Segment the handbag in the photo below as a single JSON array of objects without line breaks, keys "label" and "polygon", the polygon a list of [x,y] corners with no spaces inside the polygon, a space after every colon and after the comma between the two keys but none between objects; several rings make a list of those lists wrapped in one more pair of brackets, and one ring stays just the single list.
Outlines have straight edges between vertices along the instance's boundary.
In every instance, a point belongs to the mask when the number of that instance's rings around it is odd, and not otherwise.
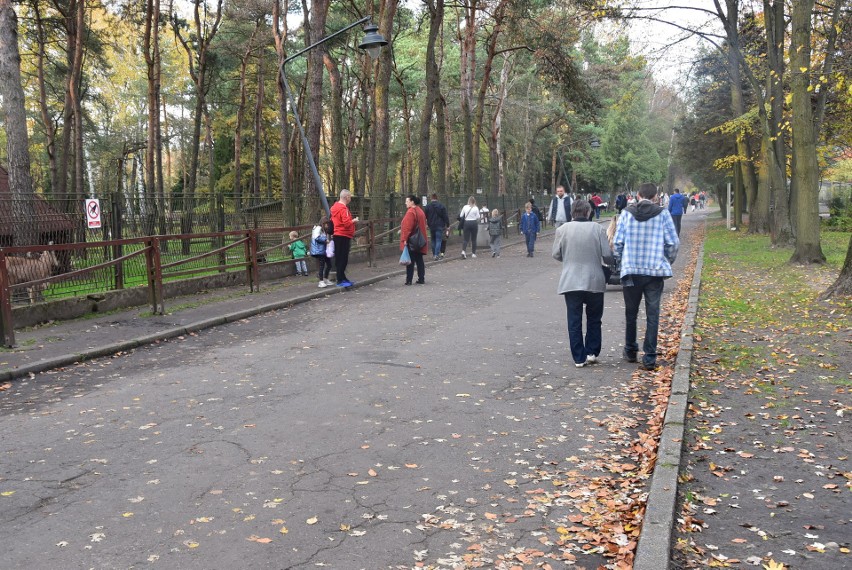
[{"label": "handbag", "polygon": [[406,247],[407,248],[403,248],[400,258],[399,263],[402,265],[407,265],[411,264],[411,260],[408,248]]},{"label": "handbag", "polygon": [[333,258],[335,253],[334,241],[333,240],[329,240],[326,246],[326,249],[325,254],[327,258]]},{"label": "handbag", "polygon": [[408,248],[414,251],[420,251],[427,243],[426,239],[420,229],[419,218],[415,211],[415,228],[409,236],[407,240]]}]

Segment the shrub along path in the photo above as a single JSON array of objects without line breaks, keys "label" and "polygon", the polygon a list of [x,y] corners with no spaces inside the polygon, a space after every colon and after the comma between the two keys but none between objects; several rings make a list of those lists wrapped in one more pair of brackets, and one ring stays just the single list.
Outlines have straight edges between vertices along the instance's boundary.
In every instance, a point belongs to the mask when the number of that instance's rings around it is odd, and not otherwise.
[{"label": "shrub along path", "polygon": [[680,569],[717,567],[826,570],[852,567],[852,462],[850,456],[852,405],[852,337],[850,333],[850,299],[819,302],[816,297],[836,278],[849,238],[849,234],[824,234],[823,246],[830,263],[824,267],[798,267],[786,265],[790,250],[769,248],[768,238],[729,232],[720,224],[708,227],[692,369],[690,403],[684,443],[684,468],[681,473],[679,519],[673,566]]}]

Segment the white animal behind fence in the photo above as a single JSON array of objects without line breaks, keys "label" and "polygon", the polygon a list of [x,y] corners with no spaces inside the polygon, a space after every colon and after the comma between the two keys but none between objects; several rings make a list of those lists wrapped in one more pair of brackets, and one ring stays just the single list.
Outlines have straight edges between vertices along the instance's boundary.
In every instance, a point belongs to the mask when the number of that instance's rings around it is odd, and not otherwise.
[{"label": "white animal behind fence", "polygon": [[[60,264],[54,252],[45,250],[38,258],[16,257],[5,257],[10,287],[21,284],[48,278],[52,275],[54,270],[59,268]],[[30,304],[43,297],[42,292],[49,286],[46,282],[27,287]]]}]

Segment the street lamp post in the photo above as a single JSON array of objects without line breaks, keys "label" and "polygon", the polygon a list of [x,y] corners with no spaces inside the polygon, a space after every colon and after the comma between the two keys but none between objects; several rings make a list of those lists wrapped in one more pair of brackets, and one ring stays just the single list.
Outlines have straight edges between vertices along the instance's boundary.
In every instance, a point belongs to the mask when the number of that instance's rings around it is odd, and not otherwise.
[{"label": "street lamp post", "polygon": [[330,216],[330,210],[315,160],[304,130],[293,95],[290,89],[286,74],[286,66],[289,62],[314,48],[319,46],[361,24],[365,24],[364,29],[365,35],[358,47],[367,51],[371,58],[376,59],[379,55],[382,47],[389,44],[378,31],[378,27],[373,24],[371,16],[367,16],[327,36],[286,58],[281,65],[279,77],[289,101],[302,142],[306,158],[309,165],[324,209],[327,215]]},{"label": "street lamp post", "polygon": [[[562,151],[567,150],[576,145],[584,144],[588,143],[591,149],[595,150],[599,149],[601,145],[599,139],[595,136],[590,138],[573,141],[560,147],[557,152],[558,153],[563,174],[567,174],[564,163],[563,155]],[[569,181],[569,185],[571,188],[571,193],[575,192],[574,185]],[[572,163],[572,174],[574,171]]]}]

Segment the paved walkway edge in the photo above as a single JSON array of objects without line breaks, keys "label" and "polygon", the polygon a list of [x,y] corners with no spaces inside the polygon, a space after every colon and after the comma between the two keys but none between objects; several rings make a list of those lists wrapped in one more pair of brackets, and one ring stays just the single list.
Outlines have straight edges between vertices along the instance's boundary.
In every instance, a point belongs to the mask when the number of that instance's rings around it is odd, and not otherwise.
[{"label": "paved walkway edge", "polygon": [[658,448],[658,455],[652,476],[645,514],[634,563],[634,570],[665,570],[669,569],[675,518],[678,478],[681,466],[681,454],[690,384],[690,371],[693,348],[693,333],[698,306],[704,250],[703,243],[699,249],[681,334],[681,341],[672,382],[670,397]]},{"label": "paved walkway edge", "polygon": [[[151,334],[90,349],[77,354],[65,354],[14,368],[0,371],[0,381],[8,381],[93,359],[112,355],[144,346],[228,323],[237,321],[263,313],[286,308],[337,293],[342,293],[344,289],[336,287],[330,287],[317,292],[277,301],[203,320]],[[357,282],[353,287],[360,287],[372,284],[405,273],[404,269],[389,272]]]}]

